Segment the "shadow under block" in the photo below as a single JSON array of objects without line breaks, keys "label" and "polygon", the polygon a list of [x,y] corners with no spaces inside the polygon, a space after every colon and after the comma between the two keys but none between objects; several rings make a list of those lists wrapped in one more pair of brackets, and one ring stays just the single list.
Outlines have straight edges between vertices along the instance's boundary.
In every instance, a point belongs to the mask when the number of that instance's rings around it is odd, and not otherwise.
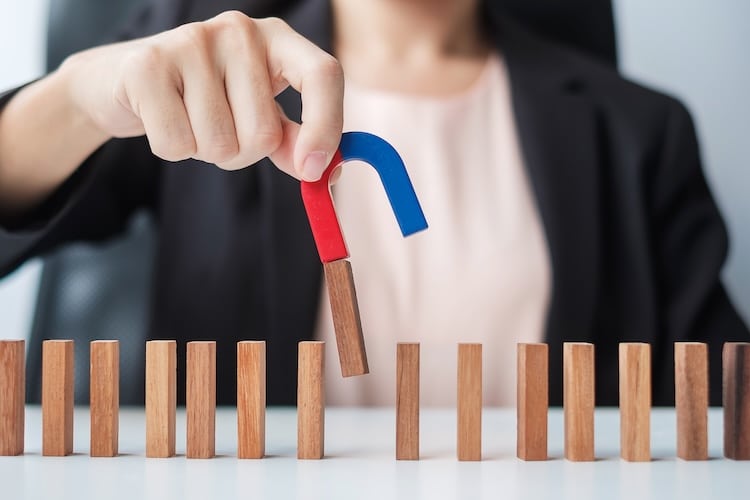
[{"label": "shadow under block", "polygon": [[297,401],[298,423],[298,459],[321,459],[324,455],[324,402],[325,398],[324,383],[324,349],[325,343],[320,341],[303,341],[298,344],[298,384]]},{"label": "shadow under block", "polygon": [[565,459],[572,461],[593,461],[595,457],[594,450],[594,413],[595,391],[594,358],[594,345],[589,343],[564,343],[563,350],[563,377],[564,437]]},{"label": "shadow under block", "polygon": [[420,367],[420,343],[397,343],[396,403],[396,460],[419,460],[419,454]]},{"label": "shadow under block", "polygon": [[44,456],[63,456],[70,455],[73,450],[73,417],[74,395],[74,344],[72,340],[45,340],[42,347],[42,413],[43,439],[42,452]]},{"label": "shadow under block", "polygon": [[750,343],[742,343],[728,342],[723,345],[723,395],[724,417],[724,453],[727,458],[738,460],[750,460]]},{"label": "shadow under block", "polygon": [[620,343],[619,348],[619,377],[621,458],[627,461],[640,462],[651,460],[650,447],[651,374],[651,362],[650,345],[645,343]]},{"label": "shadow under block", "polygon": [[481,461],[481,427],[482,405],[482,345],[477,343],[459,343],[458,348],[457,373],[457,458],[461,461]]},{"label": "shadow under block", "polygon": [[256,459],[263,458],[265,454],[265,425],[266,403],[266,341],[242,341],[237,344],[237,400],[238,422],[238,459]]},{"label": "shadow under block", "polygon": [[350,261],[342,259],[323,264],[325,277],[328,291],[342,375],[346,377],[367,374],[369,371],[358,305]]},{"label": "shadow under block", "polygon": [[523,460],[532,461],[547,460],[548,452],[548,345],[541,343],[518,343],[517,348],[517,457]]},{"label": "shadow under block", "polygon": [[13,456],[23,454],[24,450],[25,389],[25,340],[1,340],[0,345],[0,456]]},{"label": "shadow under block", "polygon": [[686,460],[708,460],[707,420],[709,393],[708,350],[706,343],[686,342],[677,342],[675,346],[675,401],[677,429],[677,457]]},{"label": "shadow under block", "polygon": [[216,341],[193,341],[187,343],[186,384],[186,458],[207,458],[215,457],[215,424],[216,402]]},{"label": "shadow under block", "polygon": [[146,456],[153,458],[167,458],[175,455],[176,385],[176,340],[154,340],[146,342],[146,379],[145,402],[146,424]]},{"label": "shadow under block", "polygon": [[119,411],[119,342],[115,340],[99,340],[90,342],[90,456],[95,457],[113,457],[118,455]]}]

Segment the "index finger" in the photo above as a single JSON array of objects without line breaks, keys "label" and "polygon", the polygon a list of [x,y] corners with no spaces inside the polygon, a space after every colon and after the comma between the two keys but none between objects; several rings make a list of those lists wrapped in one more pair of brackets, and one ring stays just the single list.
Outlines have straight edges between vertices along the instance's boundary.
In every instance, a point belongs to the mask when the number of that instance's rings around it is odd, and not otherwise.
[{"label": "index finger", "polygon": [[343,124],[344,78],[342,68],[335,58],[296,32],[284,22],[276,19],[268,19],[260,23],[267,45],[266,49],[269,74],[276,85],[282,80],[286,82],[302,95],[302,122],[294,149],[293,157],[295,170],[305,180],[311,181],[318,180],[332,158],[340,142]]}]

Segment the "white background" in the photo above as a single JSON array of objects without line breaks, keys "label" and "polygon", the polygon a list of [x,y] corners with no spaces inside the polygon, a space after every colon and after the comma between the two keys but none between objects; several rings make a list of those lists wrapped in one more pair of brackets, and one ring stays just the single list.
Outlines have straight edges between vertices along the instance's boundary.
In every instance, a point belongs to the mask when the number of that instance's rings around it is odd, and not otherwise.
[{"label": "white background", "polygon": [[[724,270],[724,279],[736,304],[750,320],[750,198],[745,194],[750,184],[750,170],[746,166],[750,150],[750,31],[747,27],[750,20],[750,3],[746,0],[614,0],[621,70],[628,76],[681,98],[692,111],[698,131],[708,178],[729,225],[732,244],[729,261]],[[43,70],[44,36],[48,0],[0,0],[0,90],[39,76]],[[0,283],[0,338],[25,338],[29,331],[40,270],[39,261],[33,261]]]}]

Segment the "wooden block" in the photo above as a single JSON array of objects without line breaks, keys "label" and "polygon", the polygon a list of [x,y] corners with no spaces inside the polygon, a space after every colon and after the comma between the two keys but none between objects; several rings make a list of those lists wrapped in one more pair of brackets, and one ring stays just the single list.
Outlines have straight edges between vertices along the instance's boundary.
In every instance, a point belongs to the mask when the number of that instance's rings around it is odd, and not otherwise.
[{"label": "wooden block", "polygon": [[0,340],[0,456],[12,456],[24,454],[25,385],[25,340]]},{"label": "wooden block", "polygon": [[74,344],[72,340],[45,340],[43,344],[42,359],[42,405],[43,439],[42,452],[44,456],[63,456],[70,455],[73,450],[73,417],[74,395]]},{"label": "wooden block", "polygon": [[457,440],[457,453],[459,461],[481,461],[481,428],[482,406],[482,345],[477,343],[459,343],[458,347],[457,392],[457,421],[458,425]]},{"label": "wooden block", "polygon": [[517,455],[520,459],[530,461],[547,460],[548,454],[547,432],[548,431],[548,345],[541,343],[518,343],[517,348]]},{"label": "wooden block", "polygon": [[351,266],[349,261],[344,259],[335,261],[324,263],[324,270],[330,302],[335,333],[342,375],[346,377],[367,374],[369,371],[356,294]]},{"label": "wooden block", "polygon": [[115,340],[99,340],[90,342],[90,456],[95,457],[113,457],[118,455],[119,413],[119,342]]},{"label": "wooden block", "polygon": [[397,343],[396,403],[396,460],[419,460],[419,416],[420,394],[420,343]]},{"label": "wooden block", "polygon": [[256,459],[263,458],[265,454],[265,425],[266,403],[266,341],[242,341],[237,344],[237,394],[238,428],[238,459]]},{"label": "wooden block", "polygon": [[215,454],[215,424],[216,402],[216,341],[193,341],[187,343],[186,426],[187,430],[186,443],[186,458],[213,458]]},{"label": "wooden block", "polygon": [[621,458],[627,461],[634,461],[639,462],[651,460],[650,447],[651,373],[651,364],[650,345],[645,343],[620,343],[619,348],[619,383],[620,405],[620,430]]},{"label": "wooden block", "polygon": [[594,414],[595,392],[594,365],[594,345],[589,343],[564,343],[563,350],[563,398],[564,402],[565,454],[566,459],[573,461],[593,461],[595,456],[594,451]]},{"label": "wooden block", "polygon": [[145,393],[146,431],[146,456],[153,458],[166,458],[175,456],[176,379],[176,340],[154,340],[146,342],[146,388]]},{"label": "wooden block", "polygon": [[298,459],[322,459],[324,452],[324,342],[316,341],[304,341],[299,343],[298,362],[298,387],[297,400],[298,422]]},{"label": "wooden block", "polygon": [[738,460],[750,460],[750,343],[741,342],[729,342],[724,344],[723,351],[723,394],[724,416],[724,453],[727,458]]},{"label": "wooden block", "polygon": [[707,420],[709,392],[708,349],[706,343],[688,342],[677,342],[675,346],[675,392],[677,431],[677,457],[686,460],[708,460]]}]

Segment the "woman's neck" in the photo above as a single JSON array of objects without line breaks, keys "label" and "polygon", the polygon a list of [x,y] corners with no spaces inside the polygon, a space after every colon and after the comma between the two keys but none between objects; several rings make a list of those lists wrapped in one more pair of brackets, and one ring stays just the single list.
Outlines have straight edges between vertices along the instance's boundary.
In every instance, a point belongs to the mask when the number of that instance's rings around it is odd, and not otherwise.
[{"label": "woman's neck", "polygon": [[332,0],[334,25],[334,50],[349,78],[366,85],[392,90],[431,94],[444,94],[459,91],[470,85],[481,71],[488,52],[488,46],[482,34],[479,0]]},{"label": "woman's neck", "polygon": [[481,36],[479,8],[479,0],[332,0],[333,8],[336,44],[368,57],[387,58],[398,60],[414,59],[419,60],[461,56],[475,56],[484,52],[485,43]]}]

